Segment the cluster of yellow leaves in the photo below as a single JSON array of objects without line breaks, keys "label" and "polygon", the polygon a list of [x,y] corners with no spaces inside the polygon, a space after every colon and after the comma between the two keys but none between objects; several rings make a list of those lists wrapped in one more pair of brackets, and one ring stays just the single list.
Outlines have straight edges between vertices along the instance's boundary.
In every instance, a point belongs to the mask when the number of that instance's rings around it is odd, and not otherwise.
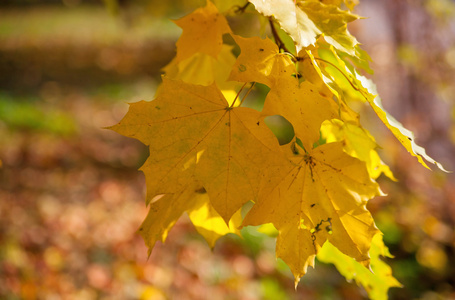
[{"label": "cluster of yellow leaves", "polygon": [[[368,271],[372,254],[377,264],[379,253],[372,251],[372,239],[380,234],[366,206],[367,201],[382,193],[375,179],[382,173],[394,180],[393,174],[379,157],[375,140],[360,124],[358,115],[349,106],[349,101],[358,99],[368,101],[378,115],[409,151],[423,163],[422,157],[436,164],[413,141],[412,135],[384,111],[368,80],[358,74],[354,67],[368,69],[368,57],[347,30],[347,23],[360,18],[340,6],[352,9],[358,1],[325,0],[250,0],[257,11],[279,25],[294,40],[298,55],[284,52],[269,38],[245,38],[233,33],[226,19],[212,2],[175,22],[184,31],[178,41],[176,58],[166,67],[162,83],[154,101],[133,103],[124,119],[111,128],[123,135],[135,138],[149,146],[150,155],[141,169],[146,175],[148,216],[139,230],[151,252],[156,241],[164,242],[169,231],[183,213],[187,212],[196,228],[212,247],[218,238],[228,233],[239,234],[239,227],[272,223],[278,231],[276,254],[288,264],[298,282],[319,253],[334,253],[345,261],[351,259],[352,268],[341,271],[346,277],[360,268]],[[241,99],[239,90],[255,81],[270,87],[262,112],[241,105],[248,93]],[[295,134],[292,142],[281,146],[265,122],[266,116],[280,115],[291,123]],[[232,51],[235,45],[224,43],[227,34],[241,50],[237,58]],[[242,220],[241,209],[250,200],[254,205]],[[380,294],[398,283],[392,282],[382,288]],[[366,284],[380,280],[374,275]]]}]

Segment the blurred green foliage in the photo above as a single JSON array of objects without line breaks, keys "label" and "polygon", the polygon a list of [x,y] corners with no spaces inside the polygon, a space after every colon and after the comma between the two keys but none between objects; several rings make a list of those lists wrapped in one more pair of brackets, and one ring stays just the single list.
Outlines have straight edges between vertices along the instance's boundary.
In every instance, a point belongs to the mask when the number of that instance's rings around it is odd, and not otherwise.
[{"label": "blurred green foliage", "polygon": [[46,108],[41,106],[38,99],[30,98],[25,98],[13,97],[2,92],[0,95],[0,120],[12,130],[40,131],[65,136],[69,136],[73,134],[77,131],[77,126],[76,122],[70,113],[62,111],[58,109],[50,107]]}]

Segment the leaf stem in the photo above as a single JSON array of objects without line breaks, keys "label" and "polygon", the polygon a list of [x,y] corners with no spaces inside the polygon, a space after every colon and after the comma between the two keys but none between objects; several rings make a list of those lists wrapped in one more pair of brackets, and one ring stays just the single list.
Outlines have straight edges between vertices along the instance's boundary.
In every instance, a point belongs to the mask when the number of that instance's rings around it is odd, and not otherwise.
[{"label": "leaf stem", "polygon": [[270,16],[269,19],[269,23],[271,28],[272,34],[275,40],[275,43],[278,45],[279,49],[283,50],[284,52],[291,53],[286,47],[284,43],[280,37],[274,25],[274,22]]},{"label": "leaf stem", "polygon": [[245,95],[244,96],[241,101],[239,105],[240,106],[241,106],[246,98],[252,90],[256,82],[252,82],[252,84]]},{"label": "leaf stem", "polygon": [[250,2],[247,1],[247,3],[245,5],[241,6],[238,5],[234,6],[234,12],[238,14],[244,13],[247,7],[249,6]]},{"label": "leaf stem", "polygon": [[243,90],[244,88],[247,84],[248,83],[244,83],[244,84],[239,91],[236,96],[229,108],[233,108],[237,99],[238,99],[240,94]]}]

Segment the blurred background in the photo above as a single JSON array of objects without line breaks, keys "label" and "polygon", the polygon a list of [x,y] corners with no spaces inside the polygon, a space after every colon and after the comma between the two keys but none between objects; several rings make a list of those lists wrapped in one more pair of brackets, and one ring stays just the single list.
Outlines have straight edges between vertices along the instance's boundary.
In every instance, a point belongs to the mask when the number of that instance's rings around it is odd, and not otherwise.
[{"label": "blurred background", "polygon": [[[146,146],[102,128],[117,123],[127,111],[129,102],[152,99],[160,79],[161,69],[175,56],[175,44],[181,30],[168,19],[177,19],[206,1],[106,0],[1,0],[0,8],[0,299],[333,299],[365,299],[367,294],[362,288],[346,281],[333,266],[320,263],[302,279],[296,291],[291,273],[283,263],[275,260],[275,240],[251,229],[244,230],[244,239],[228,235],[219,240],[212,252],[184,215],[171,232],[165,245],[157,244],[147,260],[147,250],[136,231],[146,214],[144,177],[138,170],[148,155]],[[455,170],[455,2],[451,0],[362,0],[356,12],[369,18],[352,23],[350,30],[372,57],[373,75],[386,109],[416,134],[417,143],[425,147],[428,154],[450,170]],[[382,177],[378,180],[387,196],[374,199],[368,205],[395,259],[385,259],[392,267],[395,276],[405,287],[390,289],[390,299],[455,299],[455,175],[425,169],[400,145],[368,107],[358,105],[364,115],[360,122],[373,133],[382,149],[380,153],[400,182],[394,182]]]}]

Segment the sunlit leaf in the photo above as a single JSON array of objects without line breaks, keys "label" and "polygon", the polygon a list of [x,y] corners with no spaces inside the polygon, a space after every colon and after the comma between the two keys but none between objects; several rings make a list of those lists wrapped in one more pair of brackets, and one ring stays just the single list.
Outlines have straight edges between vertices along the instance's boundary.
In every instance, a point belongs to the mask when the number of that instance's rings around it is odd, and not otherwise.
[{"label": "sunlit leaf", "polygon": [[344,153],[341,143],[330,143],[318,147],[306,154],[303,150],[297,151],[293,147],[291,159],[293,166],[270,193],[261,196],[258,201],[245,217],[243,225],[257,225],[265,223],[273,223],[279,232],[277,243],[277,256],[283,259],[291,269],[297,282],[306,272],[307,266],[314,266],[314,257],[327,239],[340,250],[364,265],[369,265],[369,251],[372,238],[378,231],[369,212],[365,207],[367,201],[377,195],[382,195],[378,185],[370,177],[363,162]]},{"label": "sunlit leaf", "polygon": [[358,158],[366,163],[367,168],[371,178],[375,179],[379,177],[382,173],[391,179],[396,181],[396,179],[393,175],[389,167],[381,161],[380,157],[375,149],[378,147],[372,135],[365,129],[354,123],[350,122],[343,122],[336,119],[324,122],[321,127],[321,136],[328,143],[342,141],[345,152],[354,157]]},{"label": "sunlit leaf", "polygon": [[338,107],[332,99],[322,96],[317,87],[308,82],[299,83],[297,79],[291,76],[286,76],[276,83],[276,87],[272,87],[266,98],[262,113],[265,115],[280,115],[287,119],[293,126],[296,135],[302,142],[305,148],[311,149],[313,144],[320,139],[320,126],[323,121],[338,117]]},{"label": "sunlit leaf", "polygon": [[298,52],[303,48],[314,45],[318,37],[323,35],[327,42],[340,50],[353,55],[355,54],[354,48],[357,43],[356,39],[347,31],[347,23],[351,22],[359,18],[358,16],[346,11],[341,10],[338,6],[329,4],[327,5],[318,1],[308,1],[300,0],[296,1],[290,0],[249,0],[262,15],[273,17],[278,21],[284,31],[288,33],[296,43],[296,47]]},{"label": "sunlit leaf", "polygon": [[183,29],[183,33],[177,42],[177,54],[176,59],[179,61],[186,59],[197,53],[204,53],[212,56],[216,58],[222,49],[223,41],[223,34],[230,33],[230,28],[225,17],[219,13],[215,5],[208,0],[206,6],[196,10],[192,13],[174,22]]},{"label": "sunlit leaf", "polygon": [[233,46],[223,45],[220,52],[216,58],[207,54],[199,52],[186,59],[179,61],[176,58],[169,63],[164,69],[166,76],[170,79],[179,79],[187,83],[203,85],[210,85],[215,82],[219,85],[225,85],[231,69],[235,62],[236,58],[231,51]]},{"label": "sunlit leaf", "polygon": [[213,249],[217,240],[221,237],[229,233],[240,235],[238,228],[241,224],[242,220],[240,209],[232,216],[228,226],[226,223],[211,205],[207,193],[196,193],[191,201],[194,203],[194,208],[189,210],[188,213],[191,221],[197,230],[205,239],[211,248]]},{"label": "sunlit leaf", "polygon": [[329,88],[341,98],[350,99],[344,96],[342,90],[345,89],[354,94],[356,98],[363,99],[368,102],[380,119],[408,151],[411,155],[415,156],[422,165],[429,169],[424,159],[428,162],[434,164],[443,171],[447,172],[441,164],[426,154],[425,149],[415,143],[415,138],[413,133],[407,129],[383,108],[382,101],[377,92],[375,84],[370,80],[347,67],[343,60],[339,58],[335,50],[332,47],[331,51],[324,51],[325,55],[322,59],[312,58],[313,65],[320,71],[318,73]]},{"label": "sunlit leaf", "polygon": [[244,203],[256,199],[260,188],[261,179],[268,170],[268,166],[279,166],[286,162],[282,155],[276,138],[264,123],[260,113],[250,108],[230,106],[215,84],[207,87],[188,84],[164,78],[163,84],[158,97],[154,101],[133,103],[124,119],[111,128],[124,135],[138,139],[150,147],[150,156],[142,168],[147,177],[148,199],[158,194],[171,194],[195,180],[201,183],[206,190],[213,206],[227,223],[231,217]]},{"label": "sunlit leaf", "polygon": [[340,273],[349,281],[354,279],[357,284],[363,286],[367,292],[370,299],[377,300],[384,300],[388,299],[387,293],[390,287],[399,287],[403,286],[392,276],[392,270],[385,262],[381,260],[379,256],[391,256],[382,240],[382,234],[376,234],[372,241],[370,251],[370,260],[371,270],[370,270],[350,257],[341,252],[329,242],[325,243],[318,254],[317,259],[322,262],[334,264]]},{"label": "sunlit leaf", "polygon": [[260,39],[259,37],[245,38],[235,35],[233,35],[235,42],[239,45],[241,52],[233,68],[229,79],[244,82],[257,82],[262,83],[271,87],[283,76],[289,76],[296,73],[295,65],[294,64],[288,55],[280,53],[277,45],[267,38],[265,39]]}]

